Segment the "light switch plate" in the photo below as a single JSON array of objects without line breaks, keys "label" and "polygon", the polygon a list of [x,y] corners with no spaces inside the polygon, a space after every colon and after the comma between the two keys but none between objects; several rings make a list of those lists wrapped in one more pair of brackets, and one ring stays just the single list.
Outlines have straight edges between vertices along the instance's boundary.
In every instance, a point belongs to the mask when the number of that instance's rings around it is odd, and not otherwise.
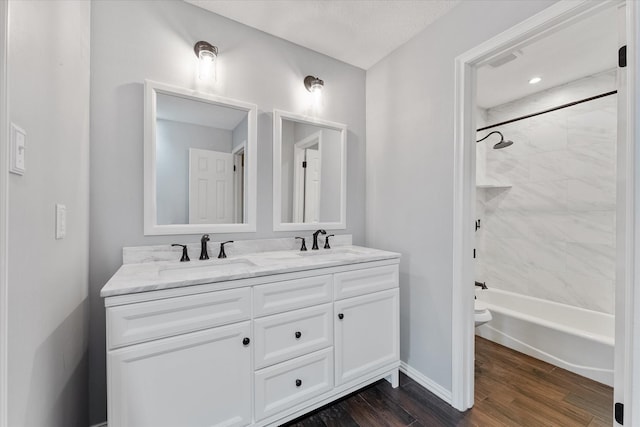
[{"label": "light switch plate", "polygon": [[25,165],[26,161],[26,132],[21,128],[13,123],[11,124],[10,149],[10,159],[9,172],[16,174],[23,175],[26,169]]},{"label": "light switch plate", "polygon": [[56,239],[62,239],[66,237],[66,206],[61,204],[56,204]]}]

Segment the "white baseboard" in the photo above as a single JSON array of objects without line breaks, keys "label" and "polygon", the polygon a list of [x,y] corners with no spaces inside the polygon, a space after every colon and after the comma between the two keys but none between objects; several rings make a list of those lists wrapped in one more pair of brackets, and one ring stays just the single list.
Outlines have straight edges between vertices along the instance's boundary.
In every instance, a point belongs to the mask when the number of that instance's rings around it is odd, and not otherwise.
[{"label": "white baseboard", "polygon": [[451,391],[446,389],[439,384],[424,375],[415,369],[410,366],[405,362],[401,360],[400,366],[400,370],[412,379],[442,400],[451,405],[452,403],[452,396]]},{"label": "white baseboard", "polygon": [[92,427],[108,427],[108,426],[107,422],[103,422],[103,423],[96,424],[89,426]]}]

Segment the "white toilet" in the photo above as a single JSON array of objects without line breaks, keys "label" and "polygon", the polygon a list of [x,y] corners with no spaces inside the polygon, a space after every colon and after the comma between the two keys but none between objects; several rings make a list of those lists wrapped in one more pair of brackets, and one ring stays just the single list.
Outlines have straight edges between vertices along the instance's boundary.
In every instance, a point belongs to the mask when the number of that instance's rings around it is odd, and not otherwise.
[{"label": "white toilet", "polygon": [[474,311],[475,327],[480,326],[492,320],[492,315],[486,305],[481,301],[475,298],[474,303]]}]

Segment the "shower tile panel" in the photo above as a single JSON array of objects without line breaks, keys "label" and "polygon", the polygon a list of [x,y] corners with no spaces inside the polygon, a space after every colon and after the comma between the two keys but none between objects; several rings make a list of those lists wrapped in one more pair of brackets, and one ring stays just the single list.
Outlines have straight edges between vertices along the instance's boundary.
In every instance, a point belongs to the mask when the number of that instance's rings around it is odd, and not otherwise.
[{"label": "shower tile panel", "polygon": [[610,211],[615,210],[616,204],[616,192],[615,179],[608,180],[582,180],[572,179],[567,181],[568,206],[571,211]]},{"label": "shower tile panel", "polygon": [[570,216],[568,213],[563,211],[564,212],[545,212],[533,213],[525,217],[529,224],[530,232],[531,230],[530,238],[542,241],[567,241],[567,233],[566,224],[569,220]]},{"label": "shower tile panel", "polygon": [[[482,166],[478,179],[512,184],[511,188],[477,190],[476,214],[483,226],[475,234],[477,251],[476,280],[485,281],[488,286],[613,314],[615,267],[616,160],[616,96],[610,96],[499,127],[505,138],[516,142],[504,150],[483,149],[476,152]],[[483,111],[483,120],[490,124],[507,120],[615,89],[615,70],[610,70]]]},{"label": "shower tile panel", "polygon": [[549,113],[549,114],[532,118],[531,121],[534,122],[530,129],[530,146],[536,151],[541,152],[562,150],[567,148],[567,140],[566,117],[559,118],[555,120],[549,120],[548,116],[552,116],[557,113]]},{"label": "shower tile panel", "polygon": [[529,161],[525,158],[512,158],[507,161],[501,158],[491,158],[487,160],[487,166],[486,175],[489,182],[507,182],[511,184],[529,180]]},{"label": "shower tile panel", "polygon": [[565,158],[564,167],[566,177],[594,181],[599,181],[603,178],[613,181],[616,177],[616,158],[615,147],[605,144],[593,144],[580,149],[570,149]]},{"label": "shower tile panel", "polygon": [[532,182],[539,182],[563,180],[567,178],[566,171],[567,150],[558,150],[556,151],[550,151],[533,154],[529,158],[529,171],[530,169],[529,180]]},{"label": "shower tile panel", "polygon": [[587,275],[576,273],[565,272],[560,274],[543,270],[531,269],[529,271],[531,285],[535,285],[533,294],[532,296],[593,310],[603,312],[608,312],[613,310],[614,288],[614,284],[612,280],[599,280]]},{"label": "shower tile panel", "polygon": [[487,239],[503,238],[528,238],[530,234],[531,223],[527,221],[523,214],[518,212],[502,212],[498,211],[491,215],[487,215],[484,221],[484,225],[481,229]]},{"label": "shower tile panel", "polygon": [[[601,106],[599,110],[586,112],[572,115],[567,118],[567,127],[568,145],[573,148],[583,147],[593,144],[602,144],[615,146],[615,137],[617,129],[615,109],[612,111]],[[610,102],[615,101],[615,97],[601,99]],[[604,101],[598,100],[593,103],[604,104]]]},{"label": "shower tile panel", "polygon": [[611,246],[615,252],[615,229],[616,213],[611,209],[606,211],[596,211],[578,212],[571,215],[567,215],[566,221],[564,225],[564,229],[566,233],[566,241],[574,243],[597,244],[602,244]]},{"label": "shower tile panel", "polygon": [[500,196],[486,201],[486,207],[487,211],[498,212],[513,211],[525,213],[526,212],[545,212],[562,210],[566,210],[567,202],[567,180],[535,183],[537,182],[521,182],[500,194]]},{"label": "shower tile panel", "polygon": [[615,280],[615,259],[616,251],[615,246],[599,244],[589,244],[567,243],[567,271],[571,272],[584,274],[596,278]]}]

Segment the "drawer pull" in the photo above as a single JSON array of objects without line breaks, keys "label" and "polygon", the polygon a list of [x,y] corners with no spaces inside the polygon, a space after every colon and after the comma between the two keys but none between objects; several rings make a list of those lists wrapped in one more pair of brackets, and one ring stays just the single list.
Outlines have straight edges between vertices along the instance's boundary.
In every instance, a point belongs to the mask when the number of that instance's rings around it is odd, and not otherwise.
[{"label": "drawer pull", "polygon": [[296,386],[297,387],[301,387],[302,384],[302,380],[298,379],[297,378],[295,382]]},{"label": "drawer pull", "polygon": [[295,337],[296,339],[300,339],[302,335],[301,332],[297,331],[296,333],[295,331]]},{"label": "drawer pull", "polygon": [[244,346],[248,346],[250,343],[250,339],[247,337],[245,337],[242,342]]},{"label": "drawer pull", "polygon": [[344,317],[344,314],[343,313],[339,313],[338,316],[338,317],[341,321]]}]

